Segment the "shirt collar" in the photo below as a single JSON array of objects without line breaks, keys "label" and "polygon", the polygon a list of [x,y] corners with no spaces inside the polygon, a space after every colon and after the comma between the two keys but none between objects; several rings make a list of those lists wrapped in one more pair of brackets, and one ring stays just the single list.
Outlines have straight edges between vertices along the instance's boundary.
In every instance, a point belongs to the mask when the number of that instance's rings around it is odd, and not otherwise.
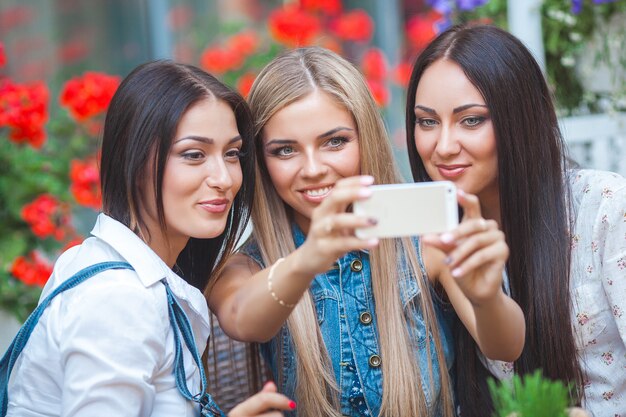
[{"label": "shirt collar", "polygon": [[192,312],[201,317],[200,321],[194,321],[194,332],[196,336],[196,343],[205,343],[210,331],[210,325],[208,321],[209,314],[206,299],[202,293],[179,276],[142,240],[125,225],[101,212],[98,217],[91,234],[105,242],[117,251],[119,255],[123,258],[134,268],[139,280],[145,287],[149,287],[162,280],[166,280],[177,299]]},{"label": "shirt collar", "polygon": [[123,224],[105,214],[100,214],[90,234],[102,240],[112,247],[134,268],[138,275],[139,279],[145,287],[148,287],[164,278],[171,278],[173,275],[180,279],[149,246],[127,227]]}]

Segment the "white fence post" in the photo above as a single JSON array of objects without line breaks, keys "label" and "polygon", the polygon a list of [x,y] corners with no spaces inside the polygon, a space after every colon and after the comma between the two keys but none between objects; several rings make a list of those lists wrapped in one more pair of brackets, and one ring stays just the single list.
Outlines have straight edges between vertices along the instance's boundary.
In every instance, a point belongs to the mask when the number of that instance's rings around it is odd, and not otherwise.
[{"label": "white fence post", "polygon": [[542,0],[508,0],[507,7],[507,16],[509,31],[523,42],[532,53],[540,67],[545,72],[545,55],[543,41],[541,21],[541,10]]}]

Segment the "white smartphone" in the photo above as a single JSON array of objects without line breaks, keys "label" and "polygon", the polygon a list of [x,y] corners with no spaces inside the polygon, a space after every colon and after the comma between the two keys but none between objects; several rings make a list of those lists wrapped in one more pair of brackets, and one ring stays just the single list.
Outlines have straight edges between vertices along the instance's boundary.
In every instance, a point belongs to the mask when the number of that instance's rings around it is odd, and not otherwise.
[{"label": "white smartphone", "polygon": [[353,203],[353,213],[377,219],[377,224],[372,227],[355,229],[356,236],[362,239],[395,237],[420,235],[430,233],[439,233],[451,230],[458,225],[458,206],[456,192],[456,186],[451,181],[437,181],[432,182],[401,184],[375,185],[369,187],[372,191],[371,198]]}]

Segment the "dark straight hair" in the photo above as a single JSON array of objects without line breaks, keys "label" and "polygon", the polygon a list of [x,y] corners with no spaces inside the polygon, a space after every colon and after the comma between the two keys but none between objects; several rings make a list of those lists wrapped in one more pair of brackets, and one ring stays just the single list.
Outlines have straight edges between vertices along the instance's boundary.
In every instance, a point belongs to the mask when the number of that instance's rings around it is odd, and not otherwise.
[{"label": "dark straight hair", "polygon": [[[435,61],[443,59],[456,63],[482,95],[489,109],[496,139],[498,162],[498,181],[502,226],[510,252],[507,268],[512,297],[521,306],[527,323],[525,348],[515,365],[515,371],[523,375],[540,367],[546,377],[572,383],[577,390],[571,394],[578,403],[582,394],[582,376],[575,345],[571,321],[569,221],[568,216],[569,190],[564,179],[565,149],[550,93],[541,70],[526,47],[514,36],[493,25],[454,26],[441,34],[420,54],[414,65],[408,89],[406,113],[407,144],[414,181],[430,181],[415,144],[415,94],[423,73]],[[463,326],[458,324],[456,334],[456,377],[458,383],[456,393],[464,417],[490,415],[492,407],[485,381],[489,373],[475,353],[476,344]]]},{"label": "dark straight hair", "polygon": [[[136,68],[123,80],[112,99],[105,119],[100,170],[104,213],[119,221],[140,235],[147,231],[139,210],[148,198],[155,198],[157,212],[161,228],[166,229],[162,193],[162,185],[165,166],[179,122],[189,108],[202,100],[213,98],[226,103],[234,112],[238,130],[243,140],[241,163],[243,182],[228,216],[226,228],[220,236],[210,239],[191,238],[177,259],[176,265],[184,279],[190,284],[203,291],[208,284],[210,275],[223,267],[227,256],[232,252],[247,223],[252,202],[254,186],[254,168],[253,123],[249,108],[241,96],[204,71],[196,67],[165,60],[148,62]],[[145,196],[146,181],[153,181],[155,196]]]}]

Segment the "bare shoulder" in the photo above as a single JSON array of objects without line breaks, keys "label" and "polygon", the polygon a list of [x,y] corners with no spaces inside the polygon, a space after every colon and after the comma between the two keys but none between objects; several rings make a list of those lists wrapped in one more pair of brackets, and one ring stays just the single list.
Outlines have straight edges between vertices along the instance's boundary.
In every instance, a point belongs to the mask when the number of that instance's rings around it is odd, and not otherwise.
[{"label": "bare shoulder", "polygon": [[227,262],[222,274],[227,273],[228,270],[233,270],[242,272],[249,269],[251,275],[252,275],[258,272],[262,269],[260,265],[251,257],[245,254],[239,252],[232,255]]}]

